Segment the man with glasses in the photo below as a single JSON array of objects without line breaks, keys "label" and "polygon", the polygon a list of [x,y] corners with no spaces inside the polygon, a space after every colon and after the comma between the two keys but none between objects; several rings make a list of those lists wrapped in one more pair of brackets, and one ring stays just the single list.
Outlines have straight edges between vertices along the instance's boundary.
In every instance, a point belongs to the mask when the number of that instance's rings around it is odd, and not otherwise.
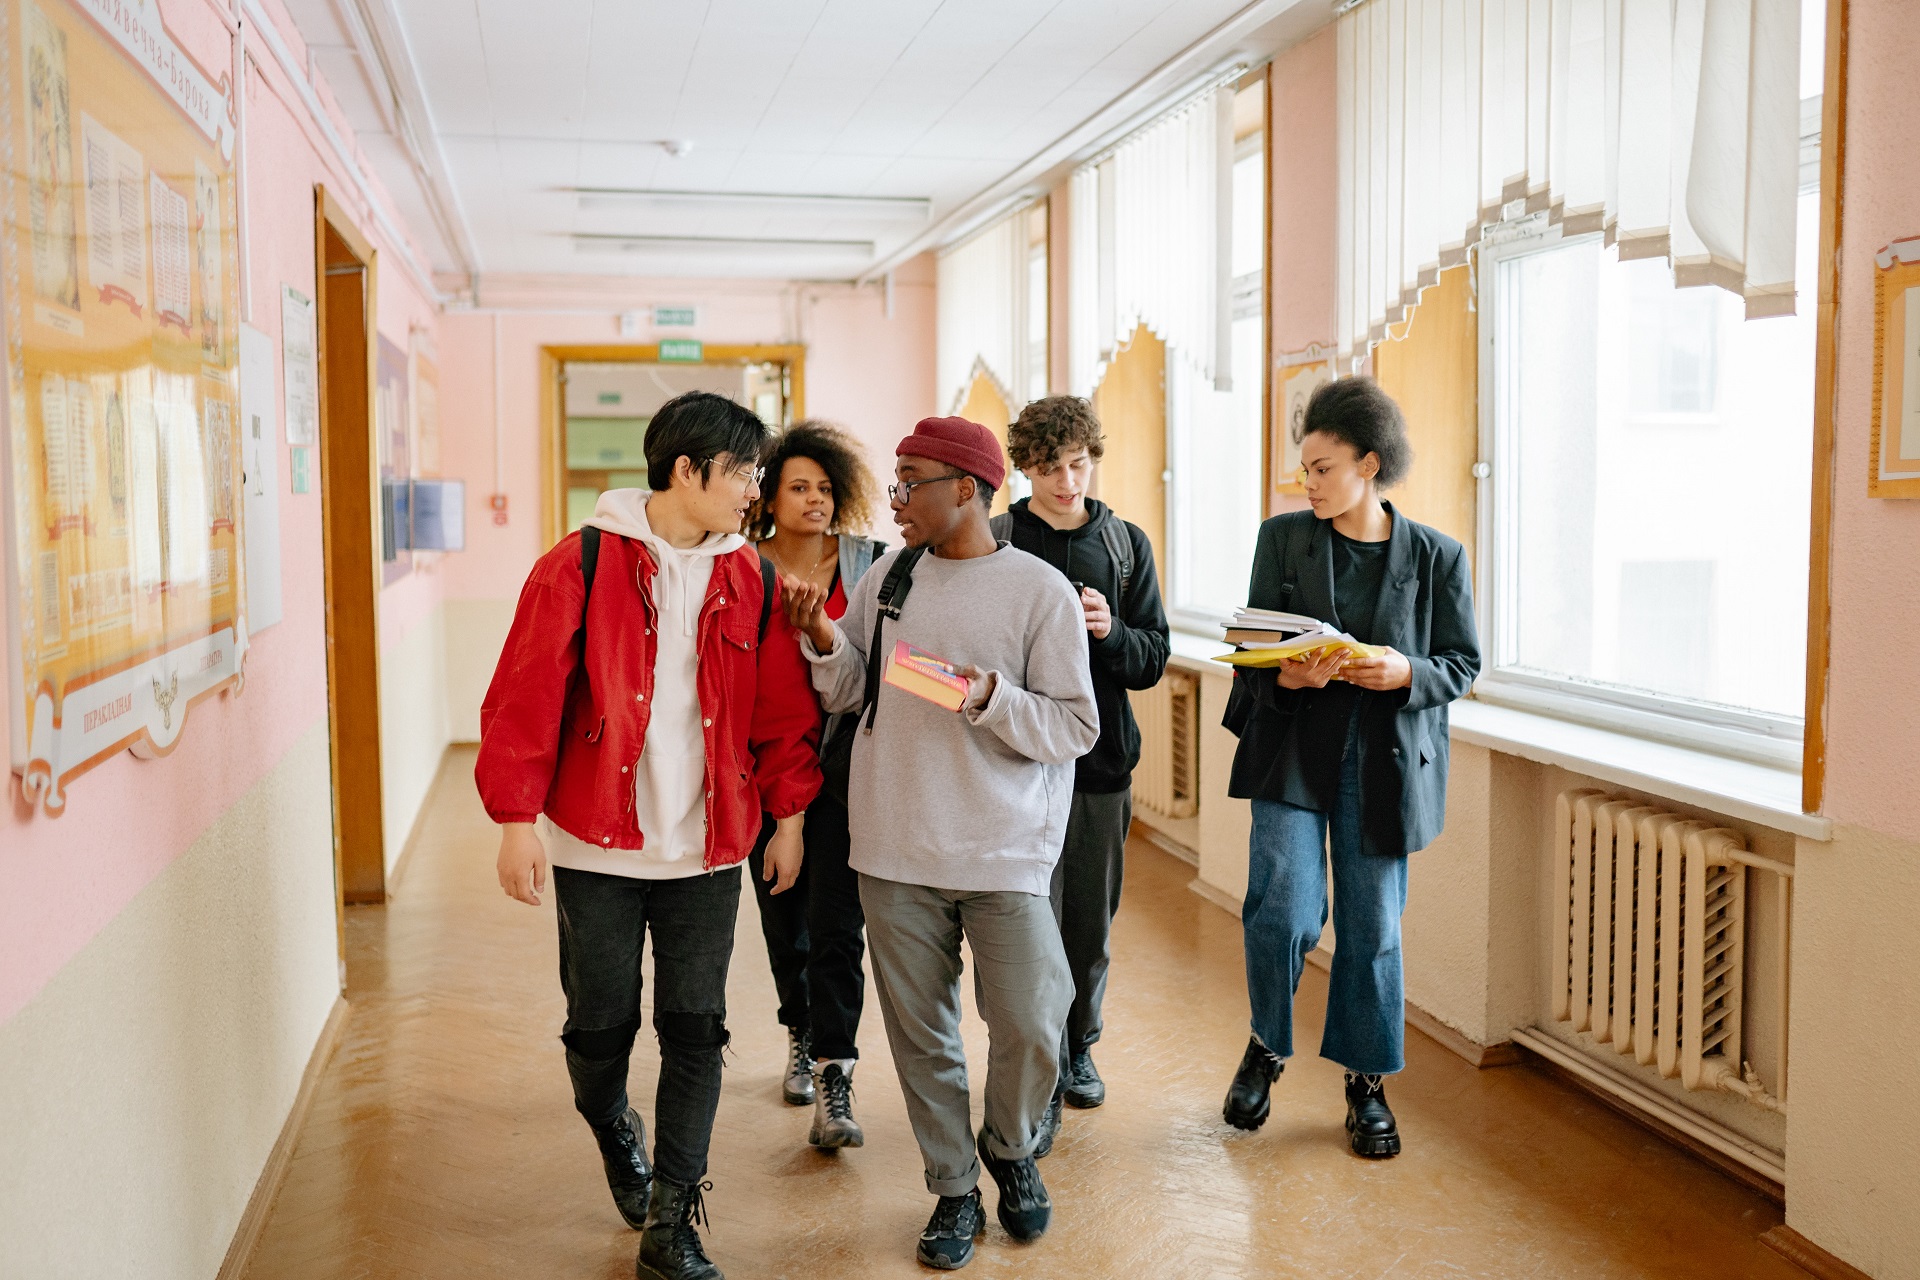
[{"label": "man with glasses", "polygon": [[[1000,444],[986,428],[961,418],[924,419],[900,444],[890,499],[907,549],[889,554],[860,580],[838,625],[826,616],[822,590],[791,578],[782,587],[826,710],[864,713],[852,750],[848,802],[852,868],[857,871],[883,1019],[936,1207],[917,1248],[921,1262],[945,1270],[966,1265],[984,1225],[978,1182],[982,1162],[999,1186],[998,1217],[1016,1241],[1035,1240],[1050,1224],[1051,1203],[1034,1161],[1058,1075],[1058,1052],[1073,985],[1048,896],[1068,817],[1075,763],[1099,734],[1082,609],[1068,581],[1043,562],[995,541],[989,526],[989,506],[1007,471]],[[974,953],[976,1001],[992,1035],[982,1131],[973,1135],[960,1016],[961,937]],[[958,713],[885,682],[881,670],[901,642],[945,660],[968,684]]]},{"label": "man with glasses", "polygon": [[[763,810],[778,821],[764,861],[783,893],[801,868],[803,812],[819,789],[817,709],[794,633],[777,601],[777,584],[739,532],[756,496],[770,432],[750,411],[720,396],[696,391],[670,400],[651,420],[644,441],[650,489],[604,492],[586,526],[541,558],[529,576],[483,708],[476,779],[486,810],[502,827],[497,877],[509,897],[537,906],[551,859],[567,1017],[562,1037],[577,1108],[596,1137],[616,1206],[629,1225],[643,1230],[636,1272],[654,1280],[719,1280],[696,1231],[726,1044],[725,990],[744,862],[761,830]],[[641,1021],[643,941],[653,941],[652,1023],[660,1045],[653,1162],[647,1160],[644,1125],[626,1096],[630,1052]],[[533,824],[544,815],[546,847]]]}]

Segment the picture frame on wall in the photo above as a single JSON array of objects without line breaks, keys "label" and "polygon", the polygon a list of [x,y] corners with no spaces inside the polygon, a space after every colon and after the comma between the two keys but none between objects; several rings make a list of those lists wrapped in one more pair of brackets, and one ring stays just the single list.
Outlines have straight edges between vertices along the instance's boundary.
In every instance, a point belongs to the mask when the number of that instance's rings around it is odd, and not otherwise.
[{"label": "picture frame on wall", "polygon": [[1874,354],[1868,492],[1874,498],[1920,498],[1920,235],[1893,241],[1876,254]]},{"label": "picture frame on wall", "polygon": [[1318,388],[1335,379],[1335,370],[1324,352],[1315,347],[1300,355],[1280,358],[1275,380],[1277,404],[1272,426],[1274,437],[1270,451],[1273,470],[1270,483],[1276,495],[1301,496],[1305,491],[1300,479],[1301,449],[1307,403]]}]

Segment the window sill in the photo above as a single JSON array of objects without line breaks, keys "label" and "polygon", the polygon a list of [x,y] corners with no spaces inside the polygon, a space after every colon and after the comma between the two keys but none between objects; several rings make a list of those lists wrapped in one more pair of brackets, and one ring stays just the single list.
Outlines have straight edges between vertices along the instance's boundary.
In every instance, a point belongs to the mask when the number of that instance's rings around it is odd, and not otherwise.
[{"label": "window sill", "polygon": [[1225,664],[1210,660],[1215,656],[1231,652],[1234,647],[1215,637],[1209,637],[1190,631],[1175,628],[1170,631],[1170,665],[1198,673],[1230,678],[1233,669]]},{"label": "window sill", "polygon": [[1454,740],[1562,768],[1604,781],[1821,842],[1831,838],[1831,819],[1801,811],[1801,777],[1798,770],[1772,767],[1466,698],[1451,707],[1451,735]]}]

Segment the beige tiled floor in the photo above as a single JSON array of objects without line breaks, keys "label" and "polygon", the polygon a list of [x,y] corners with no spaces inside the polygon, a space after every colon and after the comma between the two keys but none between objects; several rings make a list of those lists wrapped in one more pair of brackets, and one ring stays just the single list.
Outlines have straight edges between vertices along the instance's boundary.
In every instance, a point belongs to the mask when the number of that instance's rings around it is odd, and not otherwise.
[{"label": "beige tiled floor", "polygon": [[[1545,1276],[1803,1277],[1757,1241],[1781,1217],[1774,1206],[1531,1067],[1476,1071],[1436,1044],[1410,1033],[1409,1070],[1389,1087],[1408,1150],[1394,1162],[1365,1163],[1345,1151],[1338,1068],[1309,1055],[1297,1059],[1279,1085],[1274,1118],[1255,1135],[1224,1127],[1218,1105],[1247,1033],[1239,932],[1232,918],[1186,891],[1187,866],[1138,840],[1131,851],[1100,1061],[1111,1100],[1096,1112],[1072,1113],[1055,1153],[1042,1166],[1057,1207],[1054,1229],[1035,1246],[1016,1246],[994,1225],[968,1274],[1043,1278]],[[561,1015],[552,914],[506,901],[492,880],[493,833],[471,792],[471,753],[453,752],[435,788],[418,846],[389,906],[354,910],[349,921],[351,1025],[326,1077],[249,1274],[262,1280],[367,1277],[628,1277],[636,1244],[608,1201],[591,1138],[572,1112],[557,1036]],[[783,1106],[777,1089],[784,1043],[753,908],[744,898],[729,997],[735,1041],[712,1157],[710,1252],[732,1278],[921,1276],[911,1246],[931,1207],[876,1011],[863,1022],[857,1104],[868,1146],[830,1157],[805,1147],[807,1112]],[[1324,980],[1310,969],[1301,996],[1304,1044],[1316,1044]],[[633,1094],[650,1102],[656,1059],[636,1053]],[[971,1024],[969,1050],[984,1063],[984,1026]]]}]

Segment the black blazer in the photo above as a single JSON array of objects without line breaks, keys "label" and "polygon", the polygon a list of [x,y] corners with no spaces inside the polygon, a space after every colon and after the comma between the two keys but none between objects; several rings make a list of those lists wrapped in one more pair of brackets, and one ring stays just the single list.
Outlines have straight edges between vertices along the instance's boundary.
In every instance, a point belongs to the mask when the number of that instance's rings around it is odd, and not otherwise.
[{"label": "black blazer", "polygon": [[[1393,518],[1373,637],[1408,657],[1413,672],[1410,687],[1385,693],[1363,692],[1361,778],[1363,843],[1368,852],[1397,857],[1427,847],[1443,828],[1449,755],[1448,704],[1466,694],[1481,667],[1469,569],[1461,543],[1396,513]],[[1286,800],[1289,780],[1298,776],[1301,761],[1313,753],[1340,753],[1348,726],[1317,689],[1282,689],[1273,670],[1238,669],[1223,724],[1239,737],[1228,793],[1241,799]],[[1258,534],[1248,598],[1249,606],[1306,614],[1341,626],[1334,603],[1332,537],[1311,511],[1281,514],[1265,521]]]}]

